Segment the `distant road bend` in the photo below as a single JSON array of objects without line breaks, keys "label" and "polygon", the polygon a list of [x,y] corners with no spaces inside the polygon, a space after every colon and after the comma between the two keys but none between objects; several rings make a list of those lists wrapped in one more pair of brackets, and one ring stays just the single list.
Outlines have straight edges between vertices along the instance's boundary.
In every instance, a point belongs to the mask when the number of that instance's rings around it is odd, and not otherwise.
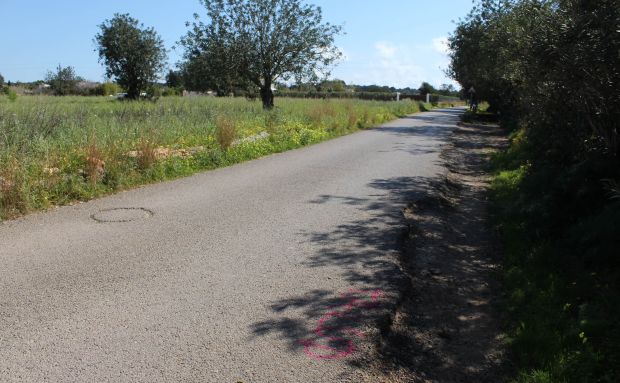
[{"label": "distant road bend", "polygon": [[393,304],[401,276],[397,260],[402,207],[413,197],[428,190],[429,184],[442,172],[438,149],[455,126],[463,109],[443,109],[407,117],[367,130],[316,145],[169,182],[153,185],[73,206],[69,206],[0,224],[0,382],[283,382],[324,382],[361,379],[368,343],[379,316]]}]

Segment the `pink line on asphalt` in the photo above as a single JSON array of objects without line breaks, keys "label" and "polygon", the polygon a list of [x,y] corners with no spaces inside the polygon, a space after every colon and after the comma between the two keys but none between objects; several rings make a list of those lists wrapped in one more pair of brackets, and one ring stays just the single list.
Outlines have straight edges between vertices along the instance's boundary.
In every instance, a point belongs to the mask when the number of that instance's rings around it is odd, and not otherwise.
[{"label": "pink line on asphalt", "polygon": [[[360,315],[351,313],[355,308],[368,309],[375,309],[379,307],[378,299],[383,293],[380,289],[370,290],[358,290],[352,289],[345,293],[341,294],[341,298],[352,297],[345,303],[328,306],[329,311],[318,320],[317,325],[313,331],[319,338],[328,343],[340,343],[345,346],[343,349],[323,344],[318,344],[316,340],[312,339],[301,340],[299,343],[304,346],[304,353],[309,357],[316,360],[328,360],[344,358],[353,354],[356,350],[355,344],[351,338],[355,336],[362,338],[365,334],[358,329],[350,326],[343,327],[337,326],[329,326],[326,324],[330,319],[337,318],[343,319],[349,323],[360,324]],[[339,336],[328,336],[325,331],[338,330]],[[315,350],[327,351],[330,353],[321,353],[315,352]],[[359,295],[364,298],[359,298],[354,295]]]}]

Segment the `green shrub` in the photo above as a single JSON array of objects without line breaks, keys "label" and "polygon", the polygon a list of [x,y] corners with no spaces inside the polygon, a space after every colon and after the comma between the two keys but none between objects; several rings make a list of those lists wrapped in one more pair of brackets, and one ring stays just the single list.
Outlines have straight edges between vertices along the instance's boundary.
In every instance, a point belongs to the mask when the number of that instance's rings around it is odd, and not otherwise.
[{"label": "green shrub", "polygon": [[112,82],[105,82],[99,86],[99,92],[101,95],[106,96],[115,95],[122,92],[122,88],[117,84]]},{"label": "green shrub", "polygon": [[16,91],[12,89],[7,87],[7,96],[10,101],[14,102],[17,100],[18,96],[17,92]]},{"label": "green shrub", "polygon": [[[512,143],[509,149],[494,156],[493,165],[496,172],[492,184],[493,215],[503,243],[504,255],[502,278],[505,295],[503,304],[509,319],[509,336],[514,365],[518,366],[516,382],[556,381],[577,382],[596,381],[613,382],[620,376],[620,329],[619,260],[616,253],[620,245],[620,201],[591,199],[587,197],[595,188],[574,189],[574,184],[586,185],[582,177],[595,174],[592,167],[584,163],[584,169],[550,173],[548,169],[533,166],[529,161],[533,149],[522,130],[512,134]],[[598,164],[595,169],[605,172]]]}]

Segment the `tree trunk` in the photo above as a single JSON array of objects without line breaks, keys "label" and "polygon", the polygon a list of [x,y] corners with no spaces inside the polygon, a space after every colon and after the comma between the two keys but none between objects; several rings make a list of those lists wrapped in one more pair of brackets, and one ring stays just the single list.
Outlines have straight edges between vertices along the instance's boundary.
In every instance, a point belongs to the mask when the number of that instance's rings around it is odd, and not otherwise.
[{"label": "tree trunk", "polygon": [[264,110],[269,110],[273,108],[274,106],[274,95],[272,90],[271,89],[271,83],[269,82],[265,82],[265,84],[261,87],[260,92]]},{"label": "tree trunk", "polygon": [[139,98],[140,94],[140,90],[137,86],[133,85],[129,85],[131,86],[128,86],[126,91],[127,95],[126,98],[132,100],[136,100]]}]

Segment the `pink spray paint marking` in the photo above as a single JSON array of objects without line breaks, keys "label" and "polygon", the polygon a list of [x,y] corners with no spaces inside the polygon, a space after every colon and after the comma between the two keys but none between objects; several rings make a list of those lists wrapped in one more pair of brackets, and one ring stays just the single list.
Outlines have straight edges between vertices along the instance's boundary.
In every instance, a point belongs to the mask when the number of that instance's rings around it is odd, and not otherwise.
[{"label": "pink spray paint marking", "polygon": [[362,325],[362,313],[369,309],[375,309],[379,307],[379,297],[384,294],[380,289],[372,290],[358,290],[352,289],[340,296],[346,302],[326,307],[330,310],[318,320],[317,325],[313,330],[316,338],[302,340],[298,343],[304,346],[304,353],[309,357],[316,360],[331,360],[344,358],[353,354],[357,350],[353,338],[363,338],[365,334],[354,326]]}]

